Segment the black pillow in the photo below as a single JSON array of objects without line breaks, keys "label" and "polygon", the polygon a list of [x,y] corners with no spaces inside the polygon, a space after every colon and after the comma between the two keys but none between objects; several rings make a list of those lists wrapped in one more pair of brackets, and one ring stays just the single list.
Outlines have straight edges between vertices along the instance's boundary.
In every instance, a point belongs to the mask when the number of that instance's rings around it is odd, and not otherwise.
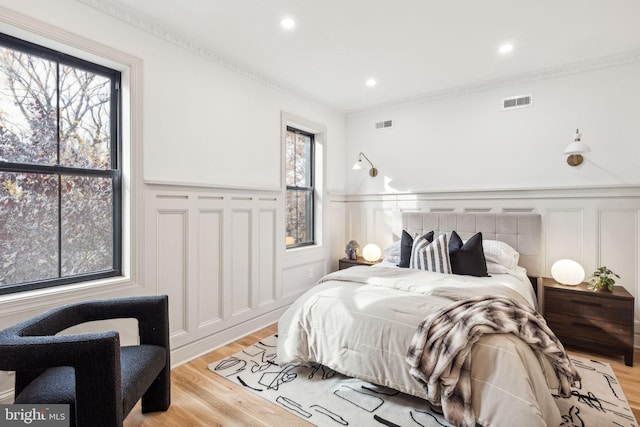
[{"label": "black pillow", "polygon": [[[401,244],[400,261],[397,267],[409,268],[413,243],[413,237],[407,232],[403,229],[401,239]],[[434,232],[430,231],[423,236],[430,244],[433,240]]]},{"label": "black pillow", "polygon": [[467,275],[481,277],[488,277],[485,257],[483,249],[482,238],[482,233],[479,232],[474,235],[463,244],[462,240],[456,232],[452,231],[449,243],[449,253],[452,271],[454,274]]}]

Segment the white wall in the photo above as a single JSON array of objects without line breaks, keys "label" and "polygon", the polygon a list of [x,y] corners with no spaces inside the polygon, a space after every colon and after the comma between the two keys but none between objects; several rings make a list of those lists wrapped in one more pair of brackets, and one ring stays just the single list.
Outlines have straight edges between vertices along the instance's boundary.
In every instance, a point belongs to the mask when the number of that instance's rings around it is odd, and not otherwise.
[{"label": "white wall", "polygon": [[[417,101],[364,113],[349,115],[347,119],[348,159],[354,162],[359,151],[364,151],[381,173],[375,180],[361,173],[348,175],[347,192],[356,194],[477,189],[511,189],[636,184],[640,183],[640,142],[636,119],[640,116],[640,104],[636,102],[640,93],[640,62],[624,65],[433,100]],[[593,148],[582,166],[573,168],[568,166],[562,153],[572,139],[577,127],[583,134],[582,140]],[[502,99],[523,94],[533,94],[533,106],[502,112]],[[383,120],[393,120],[394,126],[388,129],[376,130],[373,123]]]},{"label": "white wall", "polygon": [[328,188],[343,192],[344,168],[342,153],[345,141],[344,117],[340,114],[226,68],[210,58],[210,51],[197,54],[141,29],[148,23],[129,24],[74,0],[58,0],[54,2],[46,0],[1,0],[1,5],[144,60],[144,180],[280,190],[280,114],[283,110],[322,124],[330,129]]},{"label": "white wall", "polygon": [[[423,99],[347,116],[348,163],[356,160],[358,152],[363,151],[380,171],[378,177],[372,179],[364,171],[347,174],[346,240],[356,238],[361,244],[375,243],[383,247],[400,238],[402,211],[498,212],[531,211],[542,214],[545,276],[549,277],[551,264],[561,258],[571,258],[581,263],[588,274],[604,264],[623,276],[619,281],[636,299],[636,343],[640,332],[640,135],[637,129],[640,106],[636,101],[640,93],[640,63],[636,62],[608,66],[595,62],[581,73],[560,73],[554,77],[434,99]],[[585,155],[585,163],[578,167],[569,167],[562,152],[573,139],[576,128],[580,128],[584,142],[591,146],[592,152]],[[534,102],[531,107],[502,112],[502,98],[532,94]],[[393,119],[393,128],[376,130],[374,123]]]},{"label": "white wall", "polygon": [[[151,32],[146,23],[132,20],[130,24],[73,0],[0,0],[1,31],[23,37],[25,28],[39,39],[64,39],[72,47],[89,45],[96,51],[119,51],[143,65],[131,84],[142,99],[131,112],[133,152],[138,148],[140,170],[134,169],[130,185],[133,190],[131,260],[131,274],[116,286],[106,282],[0,297],[0,329],[47,308],[67,302],[101,297],[167,293],[170,297],[172,361],[175,365],[276,321],[285,307],[332,267],[335,240],[343,241],[344,206],[330,201],[340,199],[345,190],[345,119],[341,114],[229,69],[212,59],[211,52],[193,52]],[[339,224],[323,230],[323,241],[317,247],[285,252],[284,205],[282,181],[281,118],[282,112],[319,125],[326,131],[323,138],[325,177],[322,201],[324,224]],[[0,399],[11,399],[12,378],[2,374],[0,378]],[[129,323],[113,325],[129,338],[135,339]]]}]

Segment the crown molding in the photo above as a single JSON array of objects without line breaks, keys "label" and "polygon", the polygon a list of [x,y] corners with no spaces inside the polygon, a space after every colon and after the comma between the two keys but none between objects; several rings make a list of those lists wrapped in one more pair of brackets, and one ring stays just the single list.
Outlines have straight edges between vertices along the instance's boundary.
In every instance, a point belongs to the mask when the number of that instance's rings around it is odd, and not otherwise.
[{"label": "crown molding", "polygon": [[302,90],[283,83],[256,70],[250,66],[235,58],[224,55],[207,45],[187,36],[176,29],[165,25],[140,12],[121,3],[116,0],[75,0],[81,3],[117,19],[176,46],[207,59],[230,70],[268,86],[305,100],[344,117],[345,111],[336,108]]},{"label": "crown molding", "polygon": [[613,55],[567,64],[499,78],[425,93],[375,105],[370,107],[346,111],[346,115],[355,115],[414,103],[438,100],[445,98],[453,97],[522,84],[580,74],[640,62],[640,49]]},{"label": "crown molding", "polygon": [[420,94],[353,110],[336,108],[304,91],[265,75],[236,59],[221,54],[211,47],[191,39],[177,30],[160,23],[146,15],[115,0],[77,0],[77,1],[186,50],[210,60],[226,68],[271,87],[304,99],[341,116],[355,115],[413,103],[438,100],[521,84],[562,77],[640,62],[640,49],[608,56],[523,73]]}]

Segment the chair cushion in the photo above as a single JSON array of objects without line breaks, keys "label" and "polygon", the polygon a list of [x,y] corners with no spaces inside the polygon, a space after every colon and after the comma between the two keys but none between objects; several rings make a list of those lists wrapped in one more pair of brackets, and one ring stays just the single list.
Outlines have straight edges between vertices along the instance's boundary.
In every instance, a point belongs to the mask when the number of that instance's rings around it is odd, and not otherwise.
[{"label": "chair cushion", "polygon": [[[166,360],[166,353],[163,347],[152,345],[137,345],[121,347],[121,380],[124,415],[128,414],[165,366]],[[75,370],[71,367],[56,367],[48,369],[25,388],[15,399],[15,403],[37,403],[70,404],[71,413],[75,413],[74,409],[75,397]]]},{"label": "chair cushion", "polygon": [[128,414],[166,365],[166,349],[162,347],[154,345],[137,345],[135,346],[125,346],[121,348],[121,373],[123,405],[124,414]]},{"label": "chair cushion", "polygon": [[75,401],[75,370],[71,367],[54,367],[46,370],[26,387],[15,399],[15,403],[39,403],[62,404],[68,404],[73,405]]}]

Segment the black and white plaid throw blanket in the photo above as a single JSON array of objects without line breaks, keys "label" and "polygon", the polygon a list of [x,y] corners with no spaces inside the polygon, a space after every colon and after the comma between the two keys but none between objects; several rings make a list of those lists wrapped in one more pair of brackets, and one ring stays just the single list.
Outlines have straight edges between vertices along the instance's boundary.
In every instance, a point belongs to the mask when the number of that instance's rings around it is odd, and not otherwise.
[{"label": "black and white plaid throw blanket", "polygon": [[570,361],[561,343],[547,325],[543,317],[529,306],[517,302],[509,298],[496,296],[480,296],[458,301],[428,316],[418,327],[414,336],[406,358],[411,367],[411,374],[423,384],[429,400],[433,404],[442,407],[443,414],[448,421],[457,426],[475,426],[475,416],[471,401],[471,379],[470,374],[472,345],[483,335],[493,333],[511,333],[521,338],[537,353],[545,355],[551,363],[559,380],[560,386],[558,393],[565,397],[571,396],[571,385],[581,378]]}]

